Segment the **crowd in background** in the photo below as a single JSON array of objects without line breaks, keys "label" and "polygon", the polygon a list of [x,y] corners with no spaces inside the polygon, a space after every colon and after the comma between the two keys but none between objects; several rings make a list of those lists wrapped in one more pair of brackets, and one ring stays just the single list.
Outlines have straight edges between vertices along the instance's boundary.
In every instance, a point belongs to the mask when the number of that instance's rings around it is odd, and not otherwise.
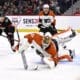
[{"label": "crowd in background", "polygon": [[[72,4],[72,0],[0,0],[0,15],[37,15],[42,8],[42,5],[48,3],[49,4],[51,9],[53,10],[56,15],[60,15],[64,13],[71,5]],[[73,0],[73,4],[74,3],[78,0]]]}]

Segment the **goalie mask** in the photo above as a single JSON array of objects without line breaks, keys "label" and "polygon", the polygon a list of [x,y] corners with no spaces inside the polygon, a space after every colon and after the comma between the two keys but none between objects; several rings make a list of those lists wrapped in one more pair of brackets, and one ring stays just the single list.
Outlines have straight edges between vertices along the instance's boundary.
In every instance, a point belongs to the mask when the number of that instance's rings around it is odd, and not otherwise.
[{"label": "goalie mask", "polygon": [[50,45],[51,39],[49,36],[44,36],[42,44],[42,48],[45,49]]}]

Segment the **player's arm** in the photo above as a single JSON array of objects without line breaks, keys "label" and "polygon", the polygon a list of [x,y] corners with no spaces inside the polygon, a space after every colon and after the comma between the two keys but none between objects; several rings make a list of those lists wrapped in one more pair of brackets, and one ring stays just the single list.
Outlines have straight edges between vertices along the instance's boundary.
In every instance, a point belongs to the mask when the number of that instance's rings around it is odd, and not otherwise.
[{"label": "player's arm", "polygon": [[39,21],[38,28],[41,28],[43,26],[42,23],[42,19],[40,17],[43,15],[41,10],[39,13]]},{"label": "player's arm", "polygon": [[56,25],[56,21],[54,12],[52,10],[50,14],[53,18],[52,26],[53,25],[54,27]]}]

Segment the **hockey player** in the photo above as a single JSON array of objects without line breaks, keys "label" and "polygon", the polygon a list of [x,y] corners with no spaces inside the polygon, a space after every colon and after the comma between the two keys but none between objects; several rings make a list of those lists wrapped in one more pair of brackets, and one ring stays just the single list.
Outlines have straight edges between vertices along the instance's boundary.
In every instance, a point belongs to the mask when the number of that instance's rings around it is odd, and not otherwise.
[{"label": "hockey player", "polygon": [[0,19],[0,35],[2,35],[2,32],[6,32],[4,33],[6,34],[11,46],[11,47],[13,51],[14,41],[14,37],[15,27],[13,26],[11,21],[6,17],[1,16]]},{"label": "hockey player", "polygon": [[35,49],[38,55],[40,55],[45,63],[52,69],[55,67],[53,66],[56,66],[60,60],[64,59],[68,59],[68,61],[72,61],[72,60],[71,56],[67,54],[68,53],[61,55],[63,56],[59,56],[58,53],[59,45],[57,40],[55,39],[52,40],[50,36],[46,34],[45,36],[40,36],[42,35],[35,33],[31,33],[33,34],[29,34],[25,35],[23,41],[22,39],[19,45],[19,49],[17,48],[21,54],[24,50],[25,51],[29,48],[30,44],[33,44],[33,47],[35,47]]},{"label": "hockey player", "polygon": [[43,36],[37,33],[33,33],[25,35],[23,39],[21,40],[20,41],[19,48],[17,45],[15,49],[19,51],[19,53],[22,53],[27,50],[30,46],[30,44],[32,44],[34,45],[30,47],[35,48],[37,54],[41,56],[43,61],[52,69],[53,67],[57,65],[60,60],[64,59],[68,59],[68,61],[72,61],[72,56],[70,55],[72,52],[73,51],[63,48],[64,51],[64,49],[68,51],[63,54],[63,53],[60,54],[58,53],[59,49],[59,45],[63,43],[65,43],[71,40],[72,40],[72,38],[76,36],[76,35],[75,31],[70,28],[69,28],[63,32],[59,33],[52,37],[52,35],[48,32],[44,35],[46,36]]},{"label": "hockey player", "polygon": [[42,31],[45,35],[46,32],[49,32],[53,35],[57,33],[57,29],[55,27],[56,21],[54,12],[51,10],[50,9],[49,5],[48,4],[44,4],[43,6],[43,10],[41,12],[40,10],[39,17],[40,20],[39,21],[38,27],[40,30],[41,33]]}]

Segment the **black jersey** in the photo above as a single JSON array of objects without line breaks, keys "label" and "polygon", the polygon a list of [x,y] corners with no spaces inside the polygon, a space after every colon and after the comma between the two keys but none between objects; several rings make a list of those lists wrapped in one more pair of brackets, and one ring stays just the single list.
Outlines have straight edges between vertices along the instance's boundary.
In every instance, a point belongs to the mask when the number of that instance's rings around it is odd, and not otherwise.
[{"label": "black jersey", "polygon": [[8,27],[13,24],[12,23],[6,16],[3,21],[4,22],[0,22],[1,26],[4,27]]}]

